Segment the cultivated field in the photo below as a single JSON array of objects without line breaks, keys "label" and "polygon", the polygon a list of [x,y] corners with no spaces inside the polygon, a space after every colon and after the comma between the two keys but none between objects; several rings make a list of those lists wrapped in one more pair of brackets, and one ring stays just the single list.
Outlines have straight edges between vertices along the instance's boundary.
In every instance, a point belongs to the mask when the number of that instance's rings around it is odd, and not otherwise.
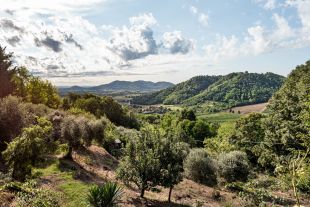
[{"label": "cultivated field", "polygon": [[[268,103],[261,103],[259,104],[248,105],[244,106],[234,107],[231,109],[236,113],[238,113],[239,110],[241,114],[246,114],[254,112],[264,112]],[[229,111],[228,109],[227,111]]]}]

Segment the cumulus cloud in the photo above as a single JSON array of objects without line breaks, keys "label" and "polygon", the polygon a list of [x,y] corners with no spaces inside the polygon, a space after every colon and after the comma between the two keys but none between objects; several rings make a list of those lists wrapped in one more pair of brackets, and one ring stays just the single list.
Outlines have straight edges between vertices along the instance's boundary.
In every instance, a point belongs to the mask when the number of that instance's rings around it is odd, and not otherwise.
[{"label": "cumulus cloud", "polygon": [[24,32],[24,29],[22,27],[16,26],[12,20],[8,19],[2,19],[0,22],[0,26],[4,28],[5,29],[11,30],[15,30],[20,32]]},{"label": "cumulus cloud", "polygon": [[152,13],[143,13],[145,14],[141,14],[137,16],[130,17],[129,20],[130,24],[134,26],[145,27],[149,27],[157,24],[157,20],[154,17]]},{"label": "cumulus cloud", "polygon": [[310,30],[310,1],[300,0],[287,0],[286,3],[287,6],[294,7],[297,9],[298,16],[302,25],[302,29],[301,33],[304,38],[308,36],[309,38]]},{"label": "cumulus cloud", "polygon": [[182,31],[175,31],[171,32],[167,32],[163,34],[163,39],[162,46],[170,52],[170,53],[175,54],[179,53],[184,54],[186,54],[190,52],[194,47],[194,41],[189,39],[184,38],[181,32]]},{"label": "cumulus cloud", "polygon": [[238,38],[234,36],[229,37],[218,35],[216,43],[206,44],[204,48],[206,55],[209,61],[216,62],[224,58],[232,58],[251,55],[257,55],[274,51],[285,48],[291,49],[292,48],[301,48],[310,46],[310,1],[296,0],[288,0],[285,5],[287,6],[296,8],[301,25],[300,27],[292,27],[286,18],[276,13],[272,14],[272,18],[274,25],[272,28],[266,28],[261,25],[252,26],[248,28],[244,36]]},{"label": "cumulus cloud", "polygon": [[52,38],[47,36],[47,37],[42,40],[40,40],[37,38],[34,39],[36,46],[41,47],[41,46],[45,46],[50,49],[51,49],[55,52],[59,52],[62,51],[61,45],[63,44],[61,42],[56,40]]},{"label": "cumulus cloud", "polygon": [[20,38],[17,36],[14,36],[7,38],[7,42],[12,46],[14,47],[20,42]]},{"label": "cumulus cloud", "polygon": [[130,18],[130,27],[122,26],[124,27],[118,28],[116,27],[111,29],[112,36],[109,41],[108,47],[112,50],[116,52],[120,57],[127,61],[142,58],[148,55],[155,54],[157,53],[157,45],[155,40],[153,36],[153,31],[150,27],[158,23],[153,16],[154,15],[150,14],[142,14],[138,16]]},{"label": "cumulus cloud", "polygon": [[[19,64],[28,67],[33,74],[40,76],[58,80],[62,77],[75,77],[75,78],[94,75],[110,76],[124,74],[124,70],[128,70],[127,74],[133,73],[131,69],[142,64],[145,65],[152,64],[147,57],[160,55],[163,48],[162,41],[160,37],[157,41],[154,36],[154,29],[159,25],[152,13],[144,13],[128,18],[128,25],[117,26],[104,25],[100,27],[96,26],[87,20],[81,15],[77,15],[73,12],[64,12],[59,14],[62,10],[53,12],[54,9],[61,8],[65,11],[66,7],[74,2],[70,1],[49,7],[44,5],[40,2],[28,9],[20,7],[13,8],[13,2],[0,9],[0,44],[7,47],[8,51],[14,52],[15,62]],[[180,35],[171,42],[168,51],[172,54],[182,54],[187,53],[190,49],[191,43]],[[94,1],[78,1],[78,4],[85,4],[85,7],[90,7],[95,4],[103,1]],[[31,3],[27,1],[25,6],[30,7]],[[101,71],[111,71],[111,73]]]}]

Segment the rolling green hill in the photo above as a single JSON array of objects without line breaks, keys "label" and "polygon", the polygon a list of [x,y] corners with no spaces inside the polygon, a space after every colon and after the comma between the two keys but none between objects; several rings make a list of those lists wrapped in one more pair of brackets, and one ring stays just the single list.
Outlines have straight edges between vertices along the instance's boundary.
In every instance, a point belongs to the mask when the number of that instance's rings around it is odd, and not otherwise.
[{"label": "rolling green hill", "polygon": [[228,107],[251,104],[267,102],[273,94],[276,91],[280,88],[285,78],[279,75],[271,73],[260,74],[256,73],[240,72],[238,73],[233,73],[223,76],[200,76],[194,77],[187,81],[178,84],[172,87],[153,93],[145,94],[134,98],[132,103],[145,105],[156,104],[180,104],[190,106],[194,106],[210,102],[215,103],[223,104]]}]

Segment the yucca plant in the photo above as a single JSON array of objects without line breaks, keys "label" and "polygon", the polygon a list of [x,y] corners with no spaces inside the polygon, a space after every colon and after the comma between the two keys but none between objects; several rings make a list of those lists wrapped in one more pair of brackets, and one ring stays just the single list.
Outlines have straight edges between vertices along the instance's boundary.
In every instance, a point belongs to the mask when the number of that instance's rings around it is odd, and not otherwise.
[{"label": "yucca plant", "polygon": [[109,182],[101,186],[95,186],[90,189],[89,192],[87,199],[91,207],[116,207],[119,202],[121,197],[123,193],[123,188],[119,186],[118,185],[117,183]]}]

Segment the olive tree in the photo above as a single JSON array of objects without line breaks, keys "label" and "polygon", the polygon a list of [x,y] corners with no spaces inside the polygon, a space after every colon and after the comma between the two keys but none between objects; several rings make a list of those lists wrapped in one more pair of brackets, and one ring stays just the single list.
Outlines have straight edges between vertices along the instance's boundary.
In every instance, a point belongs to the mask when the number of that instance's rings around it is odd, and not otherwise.
[{"label": "olive tree", "polygon": [[214,161],[213,160],[204,149],[195,148],[197,149],[192,149],[186,158],[184,162],[185,176],[190,179],[196,182],[198,182],[212,187],[216,185],[217,183],[216,170],[216,166]]},{"label": "olive tree", "polygon": [[139,188],[141,197],[144,197],[144,192],[151,187],[156,185],[159,181],[160,169],[160,155],[159,144],[160,146],[159,138],[160,136],[158,132],[151,129],[142,129],[139,135],[128,142],[125,149],[125,154],[121,161],[119,166],[117,170],[117,176],[127,184],[133,183]]},{"label": "olive tree", "polygon": [[189,152],[189,147],[188,143],[180,142],[176,139],[170,136],[167,136],[161,140],[160,152],[160,179],[159,183],[161,186],[168,187],[169,189],[169,194],[168,199],[169,203],[171,201],[171,197],[172,191],[174,186],[182,181],[184,169],[183,168],[183,162]]}]

